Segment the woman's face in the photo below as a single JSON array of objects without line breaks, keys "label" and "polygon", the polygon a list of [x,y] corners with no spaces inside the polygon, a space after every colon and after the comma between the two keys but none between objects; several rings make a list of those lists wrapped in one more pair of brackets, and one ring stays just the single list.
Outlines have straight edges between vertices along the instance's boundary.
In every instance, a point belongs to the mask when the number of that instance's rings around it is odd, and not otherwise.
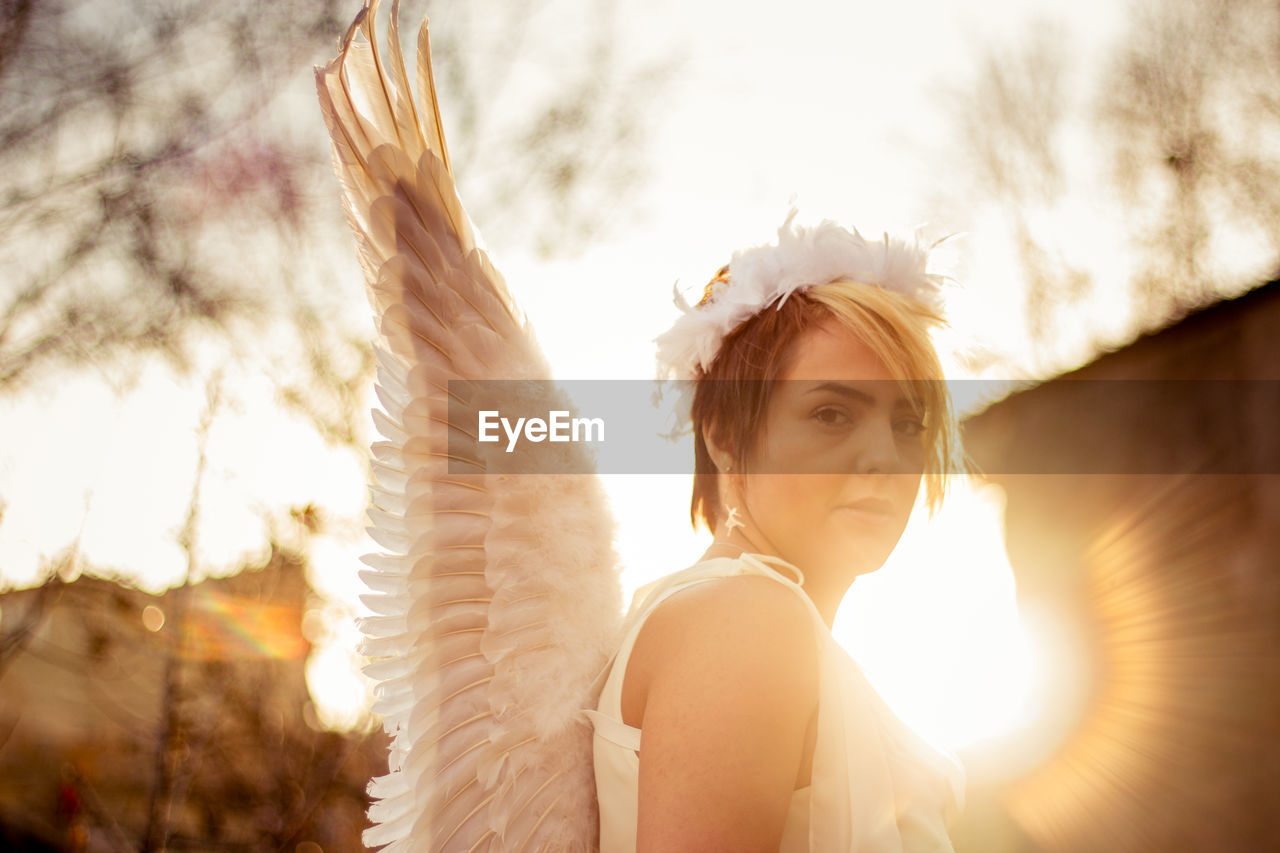
[{"label": "woman's face", "polygon": [[747,460],[747,476],[736,479],[749,520],[773,552],[810,575],[845,576],[879,569],[901,536],[919,489],[924,459],[922,415],[873,352],[851,332],[832,318],[812,328],[797,339],[788,371],[773,388],[763,427]]}]

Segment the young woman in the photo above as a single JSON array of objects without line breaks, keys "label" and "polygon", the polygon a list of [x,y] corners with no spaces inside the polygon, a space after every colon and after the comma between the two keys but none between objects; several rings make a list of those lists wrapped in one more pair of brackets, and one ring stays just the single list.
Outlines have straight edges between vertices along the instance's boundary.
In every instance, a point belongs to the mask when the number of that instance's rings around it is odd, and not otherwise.
[{"label": "young woman", "polygon": [[903,531],[922,482],[931,510],[943,499],[944,477],[959,464],[956,427],[929,328],[940,321],[935,305],[938,280],[925,272],[926,253],[916,246],[887,240],[873,245],[832,223],[801,229],[787,219],[775,244],[741,252],[708,286],[704,299],[658,342],[666,374],[694,380],[691,417],[697,451],[692,516],[715,533],[702,561],[639,592],[592,720],[602,851],[855,851],[865,853],[951,850],[944,822],[963,797],[959,765],[929,748],[894,718],[832,638],[829,630],[842,597],[857,576],[881,567]]},{"label": "young woman", "polygon": [[[379,333],[376,425],[370,534],[382,550],[368,557],[364,652],[390,742],[388,772],[372,781],[367,844],[392,853],[504,850],[595,851],[631,851],[812,851],[816,853],[912,853],[949,849],[942,816],[959,800],[959,769],[926,747],[893,717],[829,633],[836,607],[855,576],[879,567],[899,538],[921,482],[933,507],[955,459],[955,428],[929,336],[939,281],[925,272],[925,252],[900,242],[871,243],[829,222],[808,230],[785,223],[776,244],[739,253],[659,344],[666,374],[696,383],[689,415],[697,440],[693,517],[715,531],[715,542],[700,563],[641,591],[627,625],[621,626],[612,522],[597,478],[560,474],[506,476],[477,432],[458,390],[486,380],[547,379],[545,360],[508,287],[480,247],[456,192],[432,78],[426,23],[419,28],[419,105],[400,54],[396,5],[390,11],[385,53],[378,40],[378,3],[372,0],[355,18],[336,57],[317,71],[317,88]],[[570,471],[590,468],[590,451],[572,443],[559,449]],[[529,403],[561,404],[553,383],[534,383]],[[614,655],[597,704],[592,679]]]}]

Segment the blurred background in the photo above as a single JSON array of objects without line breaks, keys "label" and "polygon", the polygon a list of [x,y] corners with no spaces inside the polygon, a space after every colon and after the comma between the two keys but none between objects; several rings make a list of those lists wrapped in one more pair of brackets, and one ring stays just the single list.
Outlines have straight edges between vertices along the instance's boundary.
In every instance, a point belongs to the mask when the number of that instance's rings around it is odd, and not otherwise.
[{"label": "blurred background", "polygon": [[[950,276],[950,330],[938,337],[950,374],[985,390],[960,397],[970,452],[984,476],[957,482],[941,514],[915,518],[886,568],[856,582],[836,631],[895,710],[935,743],[958,751],[969,769],[969,804],[954,831],[957,852],[1280,850],[1280,385],[1280,4],[1272,0],[1129,2],[793,2],[786,7],[700,0],[437,0],[404,4],[407,54],[419,16],[428,12],[443,116],[462,198],[562,379],[649,378],[653,338],[674,320],[671,286],[697,291],[736,248],[770,239],[790,205],[876,233],[918,229]],[[314,92],[312,66],[329,60],[358,5],[321,0],[0,0],[0,847],[17,850],[358,850],[368,778],[385,771],[385,748],[355,654],[368,475],[373,330]],[[608,477],[627,589],[693,562],[706,542],[687,528],[687,477]],[[1072,380],[1121,381],[1135,394],[1072,395]],[[1167,379],[1187,382],[1180,396],[1137,393]],[[1085,449],[1110,467],[1065,464]]]}]

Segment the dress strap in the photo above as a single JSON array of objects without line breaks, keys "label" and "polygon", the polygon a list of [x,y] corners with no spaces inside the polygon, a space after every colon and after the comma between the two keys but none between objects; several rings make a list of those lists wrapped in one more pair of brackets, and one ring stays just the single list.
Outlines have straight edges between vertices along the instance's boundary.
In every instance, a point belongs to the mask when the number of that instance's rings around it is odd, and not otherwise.
[{"label": "dress strap", "polygon": [[[738,558],[773,577],[798,587],[802,587],[805,581],[804,574],[798,567],[779,557],[763,554],[745,552]],[[777,569],[783,570],[794,576],[789,578]],[[778,568],[773,568],[770,564]]]},{"label": "dress strap", "polygon": [[586,709],[582,712],[592,724],[597,735],[627,750],[636,751],[640,749],[642,733],[640,729],[627,725],[620,720],[597,710]]}]

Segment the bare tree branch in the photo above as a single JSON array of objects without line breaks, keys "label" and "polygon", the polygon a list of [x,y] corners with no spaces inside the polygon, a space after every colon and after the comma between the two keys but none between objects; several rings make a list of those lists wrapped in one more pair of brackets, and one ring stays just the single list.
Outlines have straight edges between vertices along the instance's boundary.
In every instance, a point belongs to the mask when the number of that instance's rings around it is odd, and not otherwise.
[{"label": "bare tree branch", "polygon": [[1267,140],[1280,131],[1280,115],[1268,108],[1280,77],[1280,53],[1276,49],[1280,7],[1269,0],[1253,0],[1224,4],[1193,0],[1140,5],[1133,21],[1133,36],[1116,57],[1099,102],[1099,121],[1112,152],[1117,191],[1133,205],[1137,239],[1147,258],[1134,296],[1146,311],[1160,315],[1179,314],[1213,297],[1220,264],[1219,235],[1229,232],[1265,234],[1267,251],[1280,259],[1280,184],[1273,179],[1280,171],[1280,155]]},{"label": "bare tree branch", "polygon": [[0,634],[0,679],[2,679],[7,668],[14,658],[23,651],[35,635],[46,616],[49,609],[61,594],[61,582],[55,577],[41,586],[34,599],[23,614],[16,628]]},{"label": "bare tree branch", "polygon": [[210,429],[221,405],[221,377],[215,376],[208,381],[206,388],[206,404],[197,432],[198,449],[196,470],[185,520],[177,541],[188,558],[184,581],[173,593],[172,628],[166,650],[160,719],[161,726],[156,738],[154,757],[154,774],[143,846],[144,853],[161,853],[166,849],[171,825],[171,812],[175,802],[180,806],[182,795],[179,780],[187,774],[180,773],[179,744],[196,735],[186,710],[181,682],[187,632],[186,625],[191,586],[197,571],[196,532],[200,511],[202,485],[208,459],[207,448]]},{"label": "bare tree branch", "polygon": [[[1141,324],[1158,325],[1245,283],[1239,276],[1272,277],[1280,267],[1280,151],[1273,143],[1280,131],[1280,7],[1272,0],[1238,0],[1227,4],[1204,0],[1141,0],[1132,7],[1127,35],[1099,66],[1099,76],[1076,106],[1066,85],[1081,68],[1072,68],[1061,30],[1037,21],[1016,49],[991,48],[980,62],[974,81],[954,98],[963,170],[973,178],[961,191],[965,206],[981,205],[1004,219],[1027,297],[1027,327],[1035,344],[1043,350],[1059,338],[1059,322],[1095,287],[1089,260],[1069,263],[1066,257],[1086,258],[1099,247],[1082,243],[1058,214],[1063,203],[1092,206],[1129,225],[1120,238],[1134,272],[1129,282],[1106,282],[1111,289],[1126,284]],[[1075,173],[1063,157],[1068,139],[1074,147]],[[1096,161],[1109,164],[1104,174],[1084,173]],[[1250,257],[1254,271],[1241,273],[1241,256]]]},{"label": "bare tree branch", "polygon": [[[0,390],[18,388],[47,367],[75,367],[89,358],[102,365],[156,352],[181,369],[190,362],[189,328],[206,329],[231,340],[234,348],[273,327],[313,315],[318,294],[342,289],[337,281],[315,281],[287,290],[262,286],[288,278],[297,258],[325,242],[347,239],[333,188],[329,155],[306,78],[306,64],[326,58],[344,27],[345,9],[335,0],[280,0],[276,3],[125,0],[100,10],[93,0],[9,0],[14,15],[0,35],[6,49],[0,73],[0,263],[8,273],[0,291]],[[591,0],[597,21],[581,51],[583,66],[514,116],[495,114],[526,45],[534,3],[476,8],[474,4],[435,0],[437,63],[449,114],[459,119],[451,145],[460,155],[467,204],[490,238],[530,241],[548,253],[576,250],[581,240],[606,225],[636,178],[642,113],[661,81],[661,73],[625,76],[615,71],[610,0]]]}]

